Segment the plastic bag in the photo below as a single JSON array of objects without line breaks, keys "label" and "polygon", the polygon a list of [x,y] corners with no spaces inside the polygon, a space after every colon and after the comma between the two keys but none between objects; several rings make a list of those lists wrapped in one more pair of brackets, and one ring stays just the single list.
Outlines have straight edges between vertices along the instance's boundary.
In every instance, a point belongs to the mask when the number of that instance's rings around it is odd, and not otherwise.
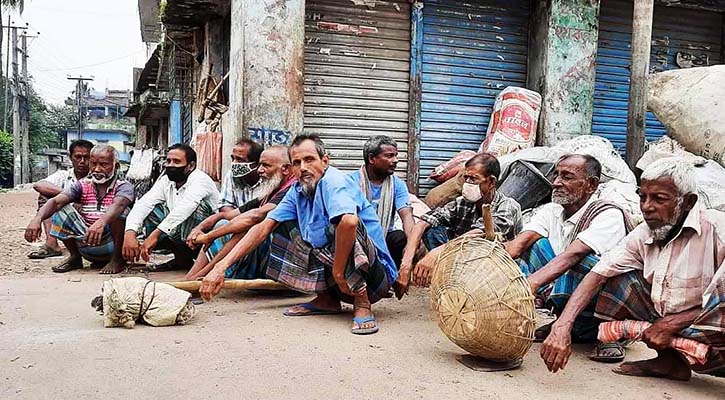
[{"label": "plastic bag", "polygon": [[464,150],[460,152],[450,160],[436,167],[429,177],[433,180],[439,183],[443,183],[457,175],[463,167],[466,162],[477,154],[475,151],[468,150]]},{"label": "plastic bag", "polygon": [[535,143],[539,114],[541,107],[541,95],[536,92],[527,89],[516,87],[507,87],[499,93],[495,101],[492,116],[488,127],[486,139],[479,148],[480,152],[489,152],[499,156],[514,152],[520,149],[532,147]]}]

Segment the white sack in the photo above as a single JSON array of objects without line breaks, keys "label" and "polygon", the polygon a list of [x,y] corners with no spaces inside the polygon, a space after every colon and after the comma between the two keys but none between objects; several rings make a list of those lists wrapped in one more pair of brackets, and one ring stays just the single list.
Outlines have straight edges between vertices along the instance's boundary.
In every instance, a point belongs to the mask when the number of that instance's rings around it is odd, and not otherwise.
[{"label": "white sack", "polygon": [[167,326],[176,324],[179,313],[184,311],[183,323],[187,321],[193,316],[194,311],[193,304],[189,302],[191,294],[164,283],[151,282],[145,278],[133,277],[109,279],[103,283],[103,303],[104,327],[114,327],[123,326],[131,329],[139,315],[142,300],[144,313],[142,318],[148,324],[154,326]]},{"label": "white sack", "polygon": [[686,150],[725,165],[725,64],[716,66],[681,69],[651,74],[648,79],[648,107],[662,123],[668,131],[668,135],[678,141]]}]

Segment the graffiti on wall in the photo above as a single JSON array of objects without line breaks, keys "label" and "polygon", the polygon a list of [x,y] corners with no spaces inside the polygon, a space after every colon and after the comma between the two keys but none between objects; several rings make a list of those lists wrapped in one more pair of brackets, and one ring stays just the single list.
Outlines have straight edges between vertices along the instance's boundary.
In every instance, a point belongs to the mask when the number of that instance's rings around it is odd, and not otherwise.
[{"label": "graffiti on wall", "polygon": [[248,130],[249,137],[259,143],[266,147],[274,145],[289,145],[293,136],[290,131],[279,130],[261,127],[250,127]]}]

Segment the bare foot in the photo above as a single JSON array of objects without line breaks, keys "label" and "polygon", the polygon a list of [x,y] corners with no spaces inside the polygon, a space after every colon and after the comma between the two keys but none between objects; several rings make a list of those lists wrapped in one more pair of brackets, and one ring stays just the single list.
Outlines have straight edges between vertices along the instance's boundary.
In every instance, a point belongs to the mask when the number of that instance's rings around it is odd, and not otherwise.
[{"label": "bare foot", "polygon": [[122,272],[126,269],[127,265],[125,262],[121,261],[112,260],[104,266],[99,272],[99,274],[117,274]]},{"label": "bare foot", "polygon": [[691,376],[691,370],[682,358],[674,350],[669,349],[664,351],[658,352],[658,357],[648,360],[623,363],[612,371],[621,375],[647,377],[657,377],[675,380],[688,381]]},{"label": "bare foot", "polygon": [[313,314],[316,312],[310,309],[313,308],[318,311],[333,313],[339,313],[341,310],[341,305],[339,300],[332,296],[321,293],[307,304],[312,306],[314,307],[304,307],[301,305],[297,305],[289,308],[285,313],[287,315],[298,315]]},{"label": "bare foot", "polygon": [[371,309],[371,305],[368,298],[367,293],[363,294],[365,295],[355,297],[354,303],[353,316],[352,333],[357,334],[372,334],[378,332],[378,327]]}]

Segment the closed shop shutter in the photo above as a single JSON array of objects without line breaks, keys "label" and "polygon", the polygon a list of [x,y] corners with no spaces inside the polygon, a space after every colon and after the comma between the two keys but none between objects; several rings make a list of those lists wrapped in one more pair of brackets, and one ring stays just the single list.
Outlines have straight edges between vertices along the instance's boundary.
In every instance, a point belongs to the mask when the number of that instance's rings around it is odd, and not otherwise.
[{"label": "closed shop shutter", "polygon": [[420,189],[423,194],[436,184],[427,177],[437,165],[450,159],[461,150],[477,150],[484,139],[495,99],[498,93],[507,86],[525,87],[527,71],[527,55],[529,16],[529,0],[483,0],[473,1],[427,0],[423,9],[422,88],[420,166]]},{"label": "closed shop shutter", "polygon": [[[596,83],[593,122],[593,134],[606,137],[623,153],[626,147],[628,101],[631,57],[631,42],[633,5],[631,1],[621,0],[601,0],[600,22],[596,72]],[[723,27],[723,14],[707,11],[659,6],[654,9],[652,43],[650,62],[650,73],[681,68],[690,65],[688,59],[694,59],[695,64],[713,65],[723,63],[721,58]],[[649,141],[654,140],[666,134],[665,128],[650,111],[647,115],[646,126],[646,136]]]},{"label": "closed shop shutter", "polygon": [[333,165],[344,170],[355,170],[362,164],[362,145],[370,136],[389,135],[398,141],[400,153],[399,170],[403,173],[406,169],[409,113],[410,43],[410,4],[406,1],[343,2],[336,0],[308,0],[306,4],[305,41],[304,133],[319,135],[326,144]]}]

